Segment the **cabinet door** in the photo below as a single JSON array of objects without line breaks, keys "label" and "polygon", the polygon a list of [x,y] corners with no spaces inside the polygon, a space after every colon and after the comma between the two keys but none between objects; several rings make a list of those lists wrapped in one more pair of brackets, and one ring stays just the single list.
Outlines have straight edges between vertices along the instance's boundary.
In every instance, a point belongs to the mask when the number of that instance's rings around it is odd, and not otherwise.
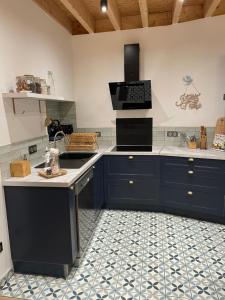
[{"label": "cabinet door", "polygon": [[96,163],[93,167],[93,173],[94,179],[93,177],[94,189],[94,205],[96,209],[101,209],[104,203],[104,182],[103,178],[104,174],[104,158],[101,158],[100,160],[96,162]]}]

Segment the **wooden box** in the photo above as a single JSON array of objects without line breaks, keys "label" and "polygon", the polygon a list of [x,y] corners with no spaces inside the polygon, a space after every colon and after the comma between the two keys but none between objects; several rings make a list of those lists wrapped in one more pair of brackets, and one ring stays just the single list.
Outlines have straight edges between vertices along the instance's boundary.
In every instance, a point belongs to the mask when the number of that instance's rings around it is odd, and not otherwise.
[{"label": "wooden box", "polygon": [[30,174],[31,174],[31,168],[30,161],[26,160],[15,160],[10,164],[10,168],[11,176],[14,177],[24,177]]}]

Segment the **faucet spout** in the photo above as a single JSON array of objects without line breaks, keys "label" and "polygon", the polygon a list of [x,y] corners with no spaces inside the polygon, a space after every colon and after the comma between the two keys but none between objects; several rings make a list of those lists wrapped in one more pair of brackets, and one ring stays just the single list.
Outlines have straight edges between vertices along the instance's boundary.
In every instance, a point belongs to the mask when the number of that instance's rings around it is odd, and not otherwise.
[{"label": "faucet spout", "polygon": [[64,137],[64,145],[65,143],[66,135],[63,131],[59,131],[55,134],[54,139],[54,148],[57,148],[57,140],[56,139],[59,134],[63,135]]}]

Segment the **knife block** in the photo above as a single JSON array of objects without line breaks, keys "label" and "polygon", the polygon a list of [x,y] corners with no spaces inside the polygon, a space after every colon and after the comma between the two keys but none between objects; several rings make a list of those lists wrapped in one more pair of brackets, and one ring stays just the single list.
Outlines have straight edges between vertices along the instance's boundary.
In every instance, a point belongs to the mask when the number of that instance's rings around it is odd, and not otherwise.
[{"label": "knife block", "polygon": [[15,160],[10,164],[10,168],[11,176],[14,177],[24,177],[30,174],[31,174],[31,168],[30,161],[26,160]]}]

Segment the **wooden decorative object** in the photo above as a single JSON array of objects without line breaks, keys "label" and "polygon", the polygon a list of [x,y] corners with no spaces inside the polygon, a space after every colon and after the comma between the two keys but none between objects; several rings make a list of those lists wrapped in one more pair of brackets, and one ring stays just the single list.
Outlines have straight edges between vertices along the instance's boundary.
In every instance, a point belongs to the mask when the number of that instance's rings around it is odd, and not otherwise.
[{"label": "wooden decorative object", "polygon": [[[201,108],[202,106],[202,105],[199,98],[201,95],[201,94],[197,89],[193,83],[193,80],[190,75],[189,77],[188,75],[183,77],[183,81],[186,86],[186,90],[185,90],[184,94],[181,95],[179,99],[176,103],[176,106],[181,108],[181,109],[185,110],[188,108],[192,110],[192,109],[196,109],[197,110]],[[190,90],[191,88],[192,90],[192,91]]]},{"label": "wooden decorative object", "polygon": [[62,169],[61,168],[57,174],[55,174],[47,175],[43,170],[39,171],[38,174],[39,175],[45,178],[49,179],[65,175],[67,174],[67,171]]},{"label": "wooden decorative object", "polygon": [[26,160],[15,160],[10,164],[10,168],[11,176],[14,177],[24,177],[30,174],[31,174],[31,168],[30,161]]}]

